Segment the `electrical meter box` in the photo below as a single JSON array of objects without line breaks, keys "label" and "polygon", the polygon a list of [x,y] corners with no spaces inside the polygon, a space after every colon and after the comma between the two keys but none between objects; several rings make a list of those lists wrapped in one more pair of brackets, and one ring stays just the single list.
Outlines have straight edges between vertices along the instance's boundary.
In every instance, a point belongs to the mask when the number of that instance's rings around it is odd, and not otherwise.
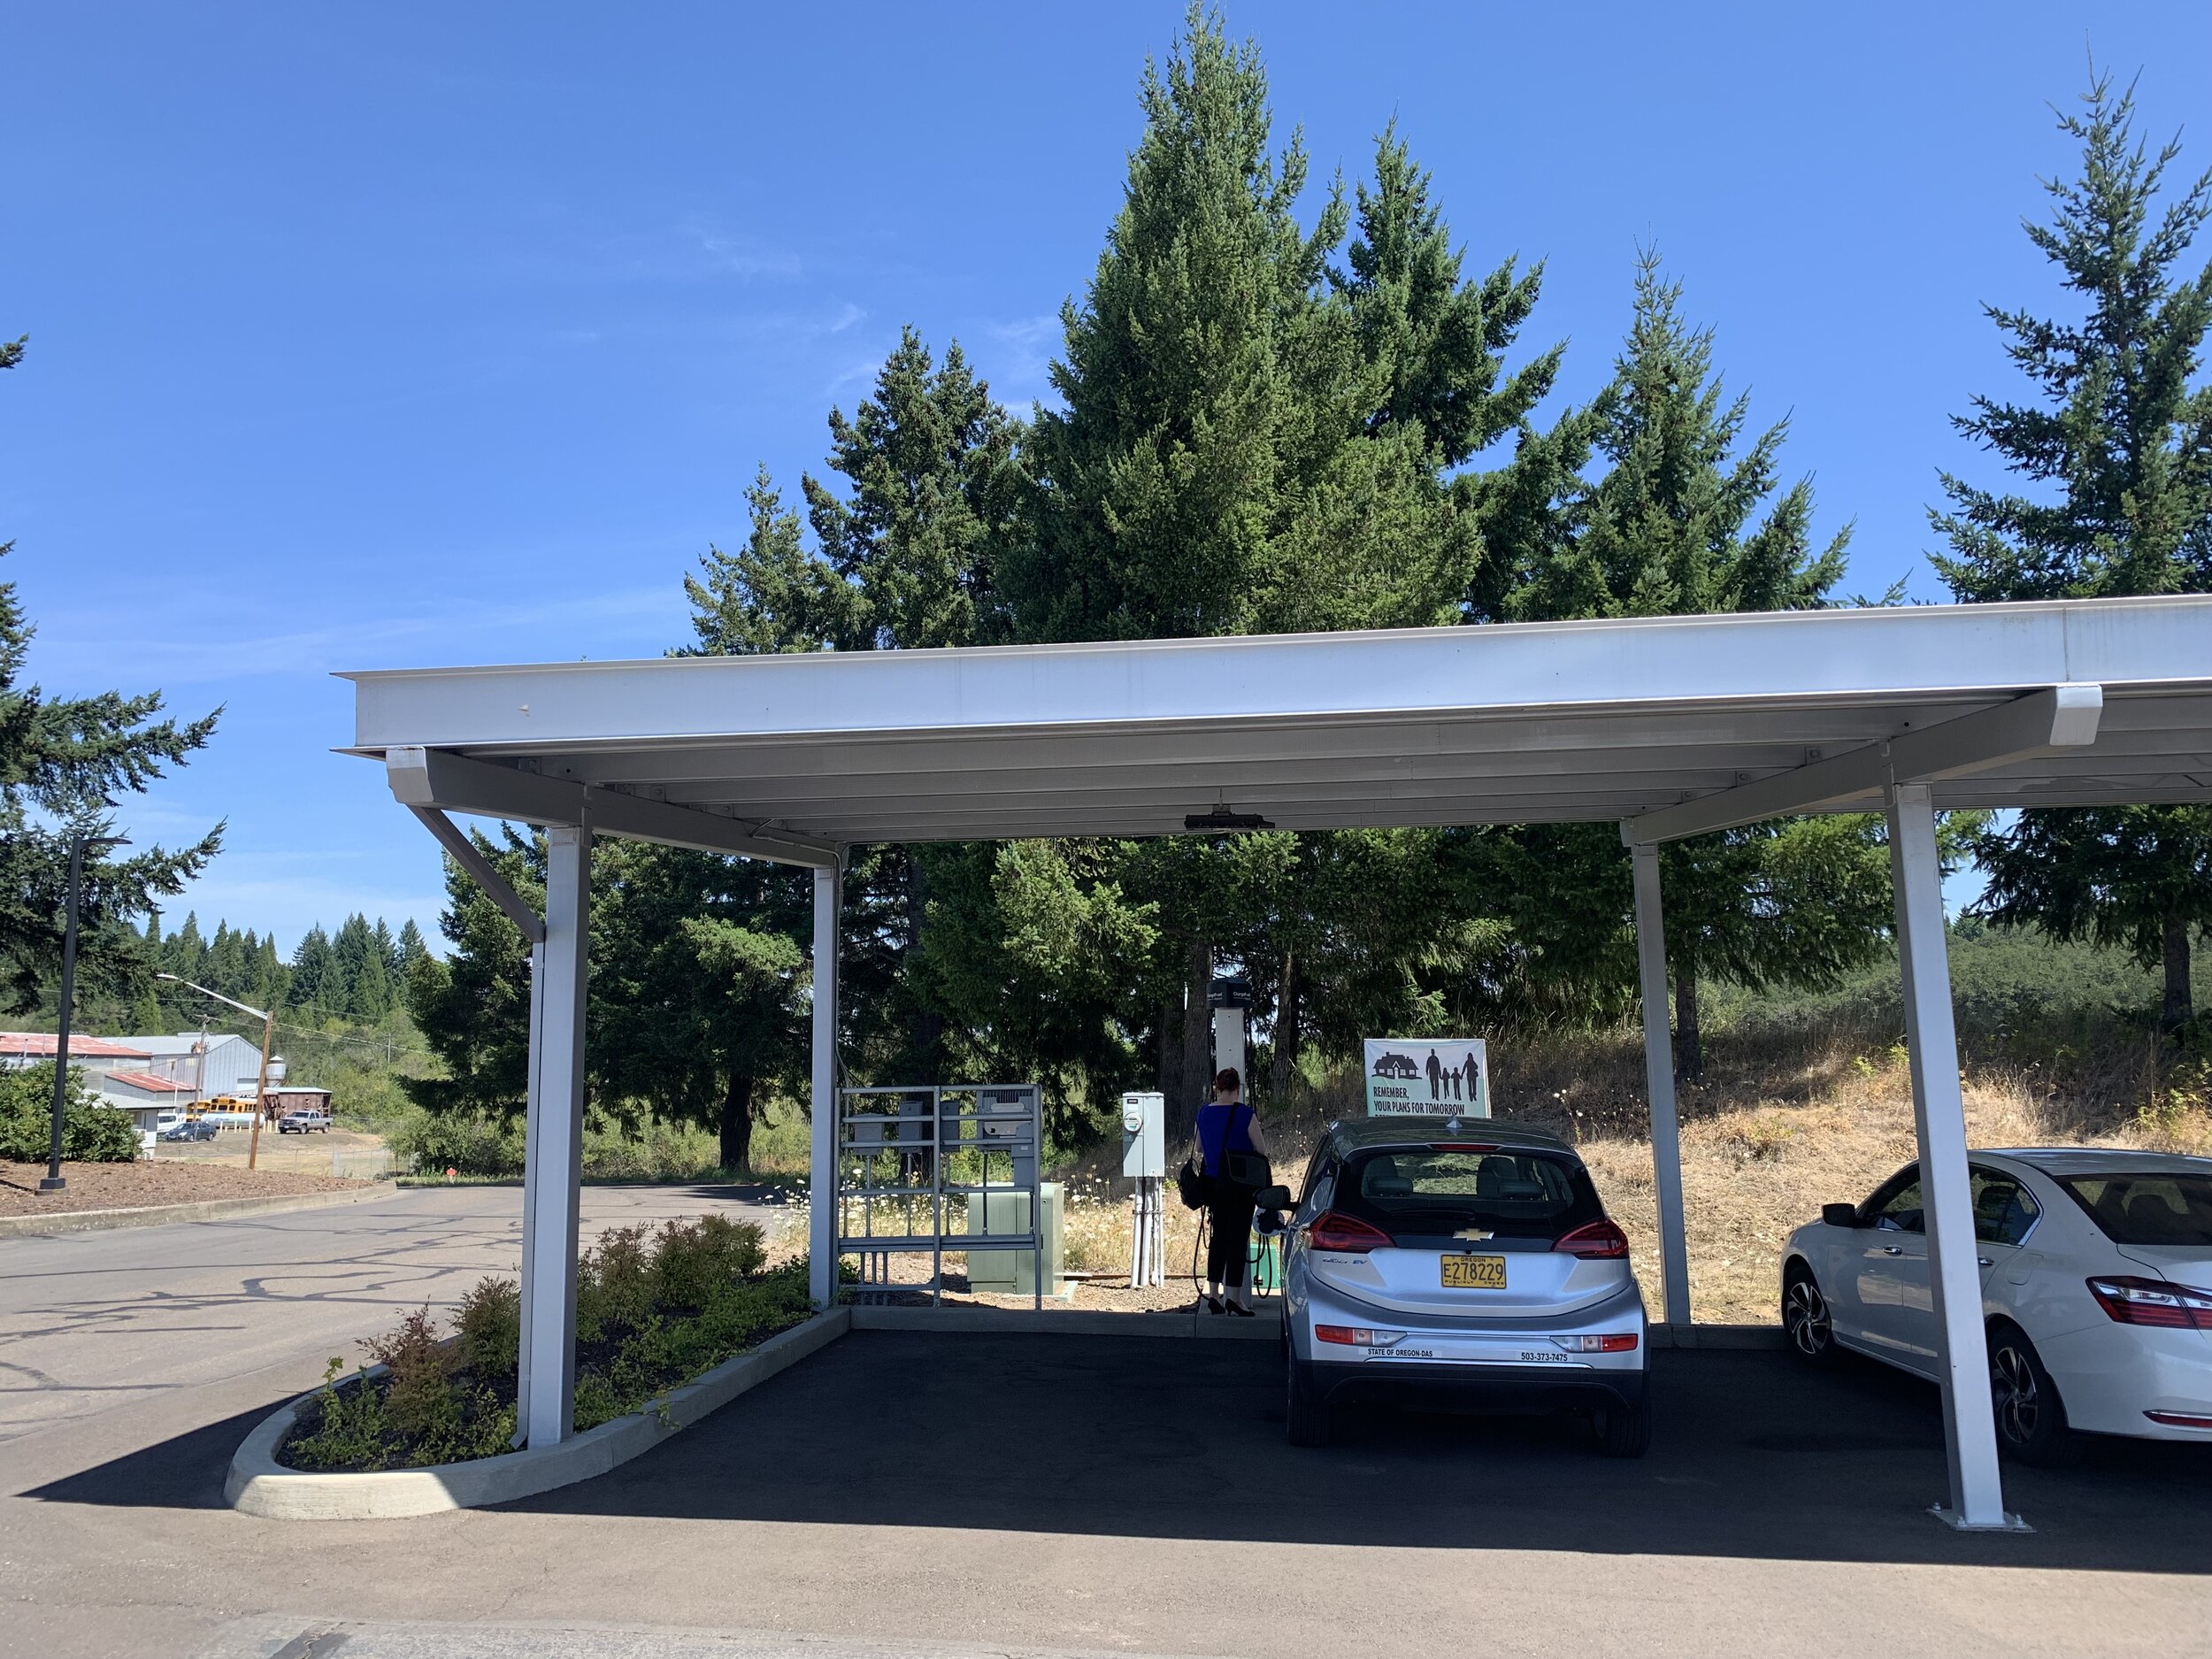
[{"label": "electrical meter box", "polygon": [[1156,1092],[1125,1094],[1121,1099],[1124,1135],[1124,1174],[1125,1178],[1160,1179],[1165,1176],[1164,1095]]}]

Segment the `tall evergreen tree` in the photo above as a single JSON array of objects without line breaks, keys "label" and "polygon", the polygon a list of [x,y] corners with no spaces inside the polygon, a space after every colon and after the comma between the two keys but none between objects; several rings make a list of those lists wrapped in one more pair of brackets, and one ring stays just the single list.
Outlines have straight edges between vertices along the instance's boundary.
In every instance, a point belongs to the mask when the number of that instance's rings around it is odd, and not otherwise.
[{"label": "tall evergreen tree", "polygon": [[810,477],[803,480],[810,518],[826,562],[844,585],[845,604],[835,644],[844,649],[937,648],[994,642],[1006,634],[993,567],[1017,503],[1012,452],[1018,428],[972,373],[957,342],[948,347],[941,367],[910,325],[850,420],[832,410],[830,467],[845,480],[842,495]]},{"label": "tall evergreen tree", "polygon": [[696,651],[710,655],[745,655],[823,649],[837,644],[849,630],[853,602],[824,564],[807,551],[800,516],[786,507],[764,462],[745,494],[751,524],[745,545],[733,555],[710,546],[700,574],[685,577],[686,594],[692,608]]},{"label": "tall evergreen tree", "polygon": [[[76,699],[53,698],[23,679],[34,632],[12,581],[0,581],[0,1011],[33,1008],[60,966],[70,843],[76,833],[106,833],[111,824],[112,796],[123,790],[140,792],[209,741],[217,716],[183,724],[158,718],[164,702],[158,692],[131,695],[113,691]],[[160,896],[175,895],[217,853],[222,826],[192,845],[173,851],[156,847],[121,859],[97,849],[88,857],[81,880],[79,972],[81,986],[141,987],[147,965],[134,918],[149,914]],[[26,339],[0,342],[0,370],[13,370],[23,359]],[[11,542],[0,542],[0,557],[13,550]]]},{"label": "tall evergreen tree", "polygon": [[[1955,427],[2038,489],[2032,495],[1985,490],[1947,472],[1939,476],[1950,506],[1930,516],[1950,549],[1932,560],[1955,595],[1970,601],[2140,595],[2212,589],[2212,387],[2201,382],[2202,351],[2212,320],[2212,263],[2188,270],[2189,250],[2212,208],[2212,172],[2199,177],[2161,203],[2178,140],[2153,153],[2134,134],[2134,92],[2095,73],[2077,112],[2060,115],[2059,127],[2081,146],[2079,176],[2047,181],[2052,219],[2024,228],[2055,266],[2074,315],[2055,319],[1986,306],[2036,396],[2028,404],[1978,397]],[[2161,1023],[2174,1030],[2192,1020],[2191,943],[2212,926],[2212,808],[2188,806],[2029,811],[1976,839],[1975,856],[1990,879],[1978,910],[2002,923],[2036,925],[2055,936],[2122,944],[2163,972]]]},{"label": "tall evergreen tree", "polygon": [[[808,475],[803,482],[819,553],[808,550],[798,515],[785,509],[764,467],[747,495],[753,524],[745,547],[733,556],[710,550],[701,574],[687,581],[697,649],[726,655],[820,649],[928,649],[984,643],[1002,637],[1006,625],[993,577],[996,555],[1019,500],[1012,451],[1018,428],[975,376],[956,342],[940,362],[910,326],[852,417],[831,411],[829,470],[839,488]],[[922,996],[912,973],[927,927],[930,867],[960,857],[957,849],[863,849],[847,872],[849,1004],[863,1012],[853,1035],[897,1076],[944,1076],[943,1010]]]},{"label": "tall evergreen tree", "polygon": [[386,964],[386,952],[364,913],[349,915],[331,941],[332,971],[331,982],[319,989],[318,1002],[326,1010],[354,1019],[373,1023],[382,1020],[391,1008],[391,988]]},{"label": "tall evergreen tree", "polygon": [[319,924],[304,933],[288,965],[288,1005],[320,1015],[342,1010],[344,985],[329,936]]},{"label": "tall evergreen tree", "polygon": [[1394,426],[1418,428],[1444,466],[1458,467],[1517,427],[1553,387],[1565,348],[1555,345],[1508,375],[1502,363],[1535,306],[1543,276],[1540,264],[1522,273],[1510,257],[1477,282],[1462,281],[1463,250],[1455,248],[1431,191],[1431,177],[1416,165],[1394,121],[1377,140],[1374,184],[1358,187],[1346,271],[1332,271],[1330,283],[1348,305],[1363,357],[1379,372],[1377,403],[1365,417],[1368,431],[1379,434]]},{"label": "tall evergreen tree", "polygon": [[[1147,125],[1131,160],[1125,197],[1082,303],[1064,306],[1064,357],[1051,371],[1064,409],[1041,411],[1028,453],[1036,481],[1027,535],[1008,551],[1003,575],[1018,637],[1036,640],[1131,638],[1433,623],[1450,619],[1477,558],[1477,541],[1435,474],[1433,436],[1418,419],[1392,419],[1393,399],[1454,425],[1453,395],[1432,383],[1431,366],[1449,379],[1450,297],[1422,288],[1377,256],[1374,279],[1353,277],[1366,311],[1329,291],[1329,258],[1348,228],[1348,206],[1333,190],[1309,234],[1295,217],[1310,165],[1300,138],[1274,151],[1265,75],[1256,47],[1232,45],[1218,17],[1194,7],[1165,72],[1148,63],[1141,96]],[[1430,356],[1416,362],[1410,349],[1424,330]],[[1409,214],[1408,241],[1421,235],[1418,207]]]},{"label": "tall evergreen tree", "polygon": [[250,990],[242,999],[265,1010],[288,1003],[290,974],[277,949],[274,938],[273,933],[261,939],[250,956],[251,979]]},{"label": "tall evergreen tree", "polygon": [[[1844,572],[1849,526],[1816,546],[1810,480],[1780,488],[1778,463],[1786,420],[1745,442],[1747,397],[1728,398],[1713,365],[1713,334],[1684,320],[1680,284],[1663,276],[1655,251],[1639,258],[1632,322],[1611,381],[1587,411],[1560,423],[1531,475],[1543,497],[1522,503],[1526,525],[1554,518],[1565,530],[1528,536],[1523,583],[1500,594],[1503,614],[1519,620],[1788,610],[1823,605]],[[1691,1079],[1702,1073],[1698,984],[1714,974],[1749,986],[1826,984],[1880,950],[1890,922],[1885,849],[1872,818],[1768,823],[1669,845],[1663,853],[1678,1068]],[[1487,833],[1470,867],[1553,872],[1579,895],[1608,891],[1614,918],[1625,918],[1626,859],[1610,826],[1550,826]],[[1548,952],[1525,957],[1525,969],[1583,997],[1600,983],[1626,984],[1632,967],[1628,935],[1618,922],[1551,941]],[[1559,464],[1578,460],[1584,443],[1606,469],[1594,485],[1580,487]],[[1558,915],[1577,914],[1580,901],[1556,893]]]},{"label": "tall evergreen tree", "polygon": [[232,997],[244,997],[249,979],[246,937],[219,920],[209,953],[207,985],[211,988]]},{"label": "tall evergreen tree", "polygon": [[1748,410],[1747,394],[1728,401],[1713,365],[1713,332],[1687,324],[1680,311],[1681,285],[1663,277],[1655,250],[1639,256],[1632,323],[1611,381],[1589,411],[1592,442],[1608,469],[1581,504],[1580,533],[1559,549],[1508,606],[1514,619],[1661,615],[1798,609],[1823,605],[1845,569],[1848,525],[1816,552],[1811,534],[1813,496],[1810,479],[1800,479],[1769,504],[1778,486],[1778,455],[1788,428],[1786,418],[1741,446]]},{"label": "tall evergreen tree", "polygon": [[[401,1079],[401,1087],[413,1102],[434,1114],[486,1113],[507,1118],[522,1112],[526,1103],[529,1071],[530,949],[519,930],[461,867],[448,857],[444,862],[448,902],[439,924],[452,949],[442,960],[426,952],[413,965],[406,987],[406,1006],[426,1041],[444,1064],[442,1077]],[[547,872],[543,836],[519,834],[509,826],[501,843],[472,831],[472,839],[502,875],[526,901],[541,908]],[[311,941],[320,937],[319,927],[303,939],[293,969],[293,990],[300,993]],[[587,1007],[587,1060],[599,1052]],[[603,949],[602,930],[594,927],[594,947]],[[297,1000],[312,1002],[311,986]]]},{"label": "tall evergreen tree", "polygon": [[810,963],[802,940],[810,924],[810,884],[807,874],[765,863],[618,841],[595,855],[595,934],[590,994],[595,1021],[593,1069],[602,1100],[641,1102],[663,1119],[699,1124],[716,1132],[724,1169],[749,1171],[753,1132],[773,1098],[794,1090],[806,1071]]},{"label": "tall evergreen tree", "polygon": [[395,951],[396,965],[394,979],[396,987],[403,987],[417,961],[428,954],[427,948],[414,920],[411,918],[404,921],[396,939]]}]

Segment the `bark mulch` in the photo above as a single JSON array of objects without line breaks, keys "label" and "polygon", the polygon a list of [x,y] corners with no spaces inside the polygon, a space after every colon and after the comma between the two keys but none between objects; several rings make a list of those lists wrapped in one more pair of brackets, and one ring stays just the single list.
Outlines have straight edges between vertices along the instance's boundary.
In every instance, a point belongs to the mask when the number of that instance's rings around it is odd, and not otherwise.
[{"label": "bark mulch", "polygon": [[64,1163],[66,1187],[59,1193],[40,1194],[38,1185],[46,1173],[46,1164],[0,1162],[0,1216],[58,1214],[255,1196],[273,1196],[359,1188],[374,1183],[337,1179],[325,1175],[157,1160],[123,1164]]}]

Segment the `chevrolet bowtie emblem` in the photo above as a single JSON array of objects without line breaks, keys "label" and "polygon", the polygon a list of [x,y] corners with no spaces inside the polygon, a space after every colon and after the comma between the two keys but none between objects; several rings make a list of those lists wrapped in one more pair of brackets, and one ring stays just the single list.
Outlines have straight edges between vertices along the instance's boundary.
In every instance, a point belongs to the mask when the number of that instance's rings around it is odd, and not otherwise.
[{"label": "chevrolet bowtie emblem", "polygon": [[1492,1232],[1478,1228],[1471,1228],[1456,1232],[1453,1236],[1456,1239],[1478,1242],[1491,1240],[1494,1235]]}]

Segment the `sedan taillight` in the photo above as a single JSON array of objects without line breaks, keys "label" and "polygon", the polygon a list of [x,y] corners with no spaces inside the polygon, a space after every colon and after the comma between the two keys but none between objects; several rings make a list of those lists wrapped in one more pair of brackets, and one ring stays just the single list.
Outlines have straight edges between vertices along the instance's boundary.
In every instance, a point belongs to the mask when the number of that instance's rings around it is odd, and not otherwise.
[{"label": "sedan taillight", "polygon": [[2170,1328],[2212,1329],[2212,1292],[2152,1279],[2135,1277],[2099,1277],[2086,1280],[2087,1288],[2110,1318],[2121,1324]]},{"label": "sedan taillight", "polygon": [[1334,1253],[1364,1253],[1372,1249],[1392,1248],[1394,1242],[1389,1235],[1362,1219],[1331,1210],[1316,1217],[1309,1226],[1309,1241],[1313,1249]]},{"label": "sedan taillight", "polygon": [[1628,1240],[1624,1232],[1609,1219],[1601,1218],[1568,1232],[1555,1242],[1552,1249],[1586,1259],[1618,1259],[1629,1255]]}]

